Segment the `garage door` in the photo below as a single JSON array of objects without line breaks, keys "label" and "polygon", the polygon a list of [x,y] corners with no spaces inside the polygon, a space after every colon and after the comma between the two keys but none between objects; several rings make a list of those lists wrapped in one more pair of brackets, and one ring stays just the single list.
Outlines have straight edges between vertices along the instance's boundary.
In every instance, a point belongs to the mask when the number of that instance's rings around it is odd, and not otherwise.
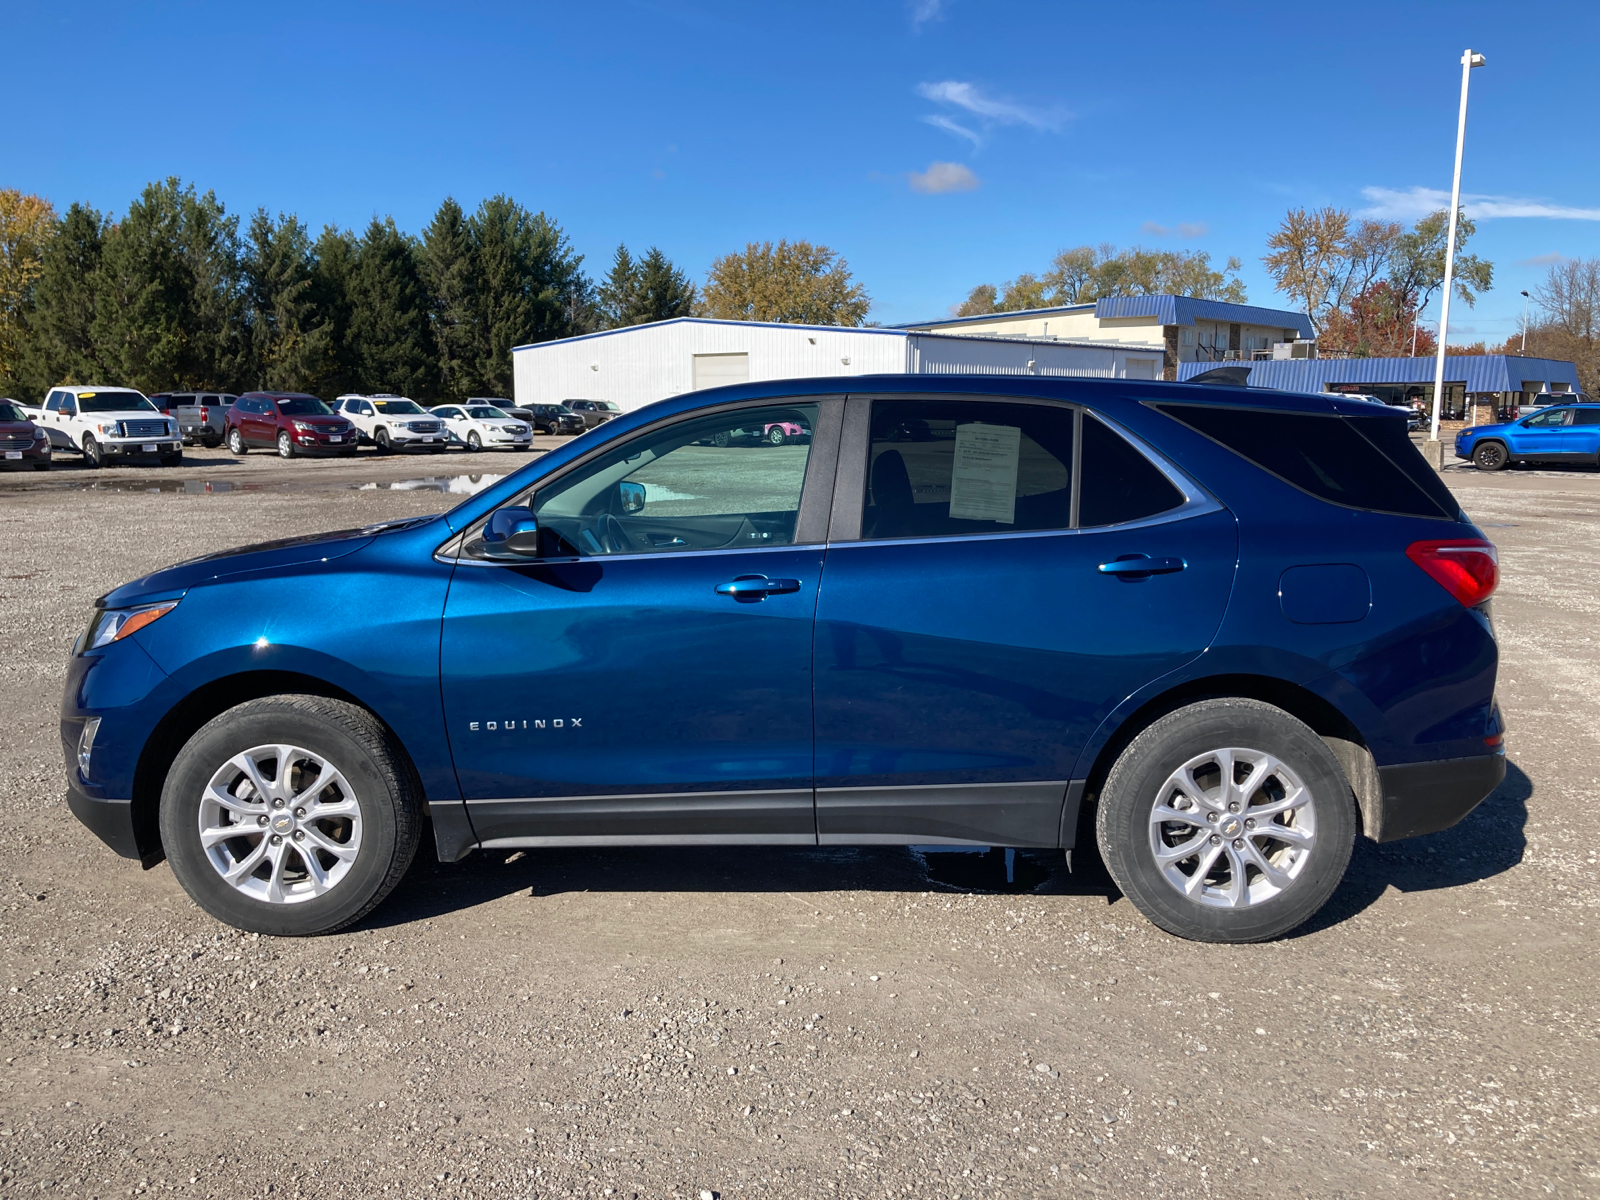
[{"label": "garage door", "polygon": [[693,386],[695,390],[746,382],[749,378],[748,353],[723,353],[719,354],[698,354],[693,356]]}]

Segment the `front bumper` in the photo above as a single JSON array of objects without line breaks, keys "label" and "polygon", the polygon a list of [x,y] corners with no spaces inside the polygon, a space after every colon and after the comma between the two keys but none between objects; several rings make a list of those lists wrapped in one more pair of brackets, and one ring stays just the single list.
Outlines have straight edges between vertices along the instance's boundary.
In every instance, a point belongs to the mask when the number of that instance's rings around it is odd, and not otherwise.
[{"label": "front bumper", "polygon": [[181,435],[167,435],[162,437],[145,439],[135,438],[102,440],[99,444],[105,454],[126,457],[135,457],[143,455],[166,455],[182,452],[183,442]]},{"label": "front bumper", "polygon": [[451,436],[442,432],[436,435],[423,435],[413,434],[402,438],[391,433],[390,437],[392,448],[398,451],[441,451],[448,448]]},{"label": "front bumper", "polygon": [[18,468],[31,467],[52,462],[52,450],[50,442],[36,442],[24,449],[8,449],[0,453],[0,468]]},{"label": "front bumper", "polygon": [[66,797],[70,811],[92,832],[117,854],[125,858],[137,860],[146,868],[154,866],[165,858],[161,850],[158,829],[137,829],[131,799],[105,799],[92,797],[78,787],[70,771]]},{"label": "front bumper", "polygon": [[1381,795],[1377,819],[1366,832],[1377,842],[1389,842],[1436,832],[1457,824],[1498,787],[1508,771],[1503,752],[1472,757],[1378,767]]}]

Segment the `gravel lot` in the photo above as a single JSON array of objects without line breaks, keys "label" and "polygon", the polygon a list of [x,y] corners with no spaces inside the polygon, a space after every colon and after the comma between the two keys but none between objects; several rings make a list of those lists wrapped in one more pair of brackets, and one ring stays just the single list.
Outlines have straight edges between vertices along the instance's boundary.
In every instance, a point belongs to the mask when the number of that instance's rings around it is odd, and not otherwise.
[{"label": "gravel lot", "polygon": [[1593,915],[1600,920],[1596,839],[1569,836],[1599,791],[1600,475],[1576,471],[1446,472],[1465,504],[1501,547],[1504,582],[1496,601],[1513,766],[1505,786],[1457,829],[1405,844],[1359,846],[1346,882],[1316,923],[1278,944],[1234,948],[1182,943],[1149,927],[1080,852],[1076,874],[1047,854],[979,855],[886,849],[529,851],[418,865],[393,898],[353,932],[311,941],[276,941],[227,931],[193,908],[164,865],[148,872],[109,853],[65,809],[55,720],[64,657],[98,593],[150,569],[218,546],[443,509],[447,495],[380,485],[459,472],[507,472],[527,456],[301,462],[200,450],[185,467],[0,477],[7,546],[0,572],[5,656],[0,661],[0,1058],[0,1194],[258,1196],[808,1197],[1146,1195],[1480,1196],[1600,1194]]}]

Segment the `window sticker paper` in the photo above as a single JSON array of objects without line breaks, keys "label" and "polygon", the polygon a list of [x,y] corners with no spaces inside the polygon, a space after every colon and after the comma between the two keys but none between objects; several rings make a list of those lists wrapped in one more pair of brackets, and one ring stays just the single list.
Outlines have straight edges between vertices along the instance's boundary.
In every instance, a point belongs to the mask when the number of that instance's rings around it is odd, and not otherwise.
[{"label": "window sticker paper", "polygon": [[953,519],[984,520],[1008,525],[1015,524],[1015,503],[1019,463],[1021,431],[1019,427],[976,423],[957,426],[949,514]]}]

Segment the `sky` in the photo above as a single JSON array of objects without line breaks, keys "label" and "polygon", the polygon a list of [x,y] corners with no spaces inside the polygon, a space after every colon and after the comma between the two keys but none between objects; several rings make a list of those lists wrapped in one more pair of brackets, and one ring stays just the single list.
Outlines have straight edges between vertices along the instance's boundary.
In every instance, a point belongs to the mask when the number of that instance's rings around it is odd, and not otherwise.
[{"label": "sky", "polygon": [[1600,109],[1592,79],[1600,3],[1343,1],[1338,6],[929,0],[833,2],[387,3],[282,0],[270,5],[4,0],[13,115],[0,146],[0,185],[120,214],[147,182],[175,174],[247,218],[256,208],[359,229],[377,215],[419,233],[447,194],[469,208],[500,192],[557,220],[597,277],[620,242],[636,252],[655,244],[698,281],[716,256],[757,240],[806,239],[839,251],[874,300],[871,319],[888,325],[943,315],[975,285],[1044,270],[1059,248],[1105,242],[1238,256],[1251,303],[1286,307],[1260,264],[1265,241],[1291,207],[1329,205],[1406,221],[1448,204],[1463,49],[1488,56],[1472,76],[1462,192],[1479,229],[1468,248],[1495,263],[1495,287],[1472,308],[1452,310],[1451,341],[1500,341],[1521,327],[1523,299],[1560,257],[1600,257]]}]

